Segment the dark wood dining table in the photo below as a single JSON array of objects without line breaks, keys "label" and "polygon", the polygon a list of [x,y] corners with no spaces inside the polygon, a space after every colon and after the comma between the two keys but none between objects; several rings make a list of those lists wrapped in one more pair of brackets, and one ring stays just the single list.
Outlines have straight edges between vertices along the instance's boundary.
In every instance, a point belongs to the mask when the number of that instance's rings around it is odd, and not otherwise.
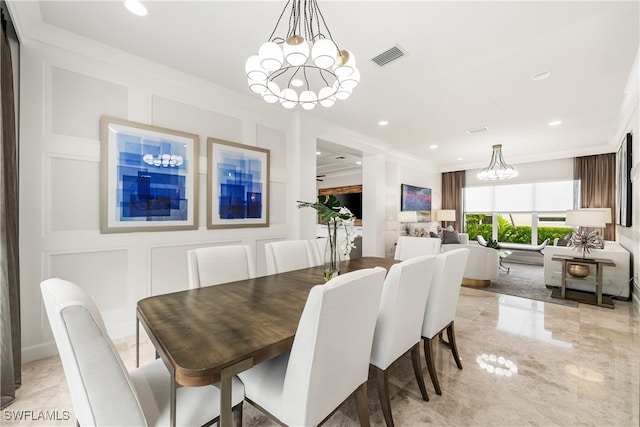
[{"label": "dark wood dining table", "polygon": [[[175,427],[175,393],[178,386],[199,386],[220,383],[221,397],[220,426],[231,426],[231,382],[233,376],[257,364],[289,351],[292,346],[297,326],[309,292],[313,286],[324,283],[323,266],[314,267],[218,285],[154,296],[140,300],[137,304],[136,315],[154,346],[157,354],[164,362],[172,375],[170,424]],[[362,257],[341,262],[341,273],[379,266],[388,269],[397,261],[388,258]]]}]

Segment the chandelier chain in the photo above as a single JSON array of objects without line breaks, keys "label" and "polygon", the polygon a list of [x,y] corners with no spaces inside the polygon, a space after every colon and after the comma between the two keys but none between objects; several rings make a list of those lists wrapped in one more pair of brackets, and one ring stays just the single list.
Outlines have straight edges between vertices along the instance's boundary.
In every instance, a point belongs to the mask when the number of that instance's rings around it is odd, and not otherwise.
[{"label": "chandelier chain", "polygon": [[[316,12],[320,19],[317,21],[321,20],[327,32],[329,39],[333,41],[338,49],[339,51],[340,49],[338,43],[334,41],[332,35],[328,26],[327,25],[323,15],[318,6],[316,1],[314,0],[313,2],[315,9]],[[321,34],[319,21],[318,23],[318,35],[323,35]]]},{"label": "chandelier chain", "polygon": [[292,0],[288,0],[280,15],[272,32],[268,39],[269,40],[275,40],[274,38],[275,32],[276,32],[279,25],[283,16]]}]

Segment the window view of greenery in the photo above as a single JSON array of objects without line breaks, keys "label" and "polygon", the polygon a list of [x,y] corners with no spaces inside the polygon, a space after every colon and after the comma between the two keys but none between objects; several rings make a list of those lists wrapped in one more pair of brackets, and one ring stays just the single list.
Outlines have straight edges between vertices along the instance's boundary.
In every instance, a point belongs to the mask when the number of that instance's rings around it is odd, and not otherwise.
[{"label": "window view of greenery", "polygon": [[[498,242],[506,242],[530,244],[532,235],[531,214],[498,214],[497,219]],[[556,237],[561,238],[571,233],[572,229],[571,227],[564,226],[564,214],[552,215],[540,215],[537,230],[537,244],[541,244],[544,240],[549,239],[551,244]],[[469,240],[472,241],[479,235],[483,236],[487,241],[492,238],[493,220],[491,212],[486,214],[465,214],[466,226],[466,231],[469,235]]]}]

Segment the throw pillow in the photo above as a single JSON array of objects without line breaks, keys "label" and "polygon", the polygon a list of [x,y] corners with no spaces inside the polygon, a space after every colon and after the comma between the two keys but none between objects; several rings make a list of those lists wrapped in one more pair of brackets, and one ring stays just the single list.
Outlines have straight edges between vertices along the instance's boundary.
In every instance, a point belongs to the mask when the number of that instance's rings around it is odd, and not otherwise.
[{"label": "throw pillow", "polygon": [[562,238],[559,238],[557,242],[557,246],[568,246],[571,238],[571,234],[568,234]]},{"label": "throw pillow", "polygon": [[604,244],[605,246],[604,240],[599,235],[598,238],[596,242],[594,242],[595,245],[597,249],[604,249]]},{"label": "throw pillow", "polygon": [[424,228],[416,228],[414,232],[414,236],[419,237],[428,237],[428,235]]},{"label": "throw pillow", "polygon": [[430,231],[429,234],[431,238],[440,238],[440,236],[436,233],[432,231]]},{"label": "throw pillow", "polygon": [[451,231],[447,229],[443,230],[443,236],[442,243],[445,244],[460,244],[460,242],[458,234],[456,231]]}]

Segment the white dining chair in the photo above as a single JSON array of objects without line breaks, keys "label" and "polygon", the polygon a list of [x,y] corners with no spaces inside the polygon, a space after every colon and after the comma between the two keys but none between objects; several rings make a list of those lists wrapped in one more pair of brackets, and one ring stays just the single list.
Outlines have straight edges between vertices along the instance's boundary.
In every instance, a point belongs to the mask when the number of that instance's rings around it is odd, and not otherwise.
[{"label": "white dining chair", "polygon": [[278,241],[265,244],[266,265],[268,274],[274,274],[311,267],[319,265],[317,254],[317,247],[313,241],[305,240],[286,240],[282,241]]},{"label": "white dining chair", "polygon": [[424,381],[420,361],[420,351],[421,331],[427,298],[431,285],[436,259],[433,255],[412,258],[394,265],[390,269],[385,280],[375,330],[370,361],[375,370],[379,396],[386,425],[390,427],[394,425],[391,409],[388,382],[388,368],[397,360],[410,350],[415,376],[422,396],[425,401],[429,400]]},{"label": "white dining chair", "polygon": [[314,239],[310,239],[309,242],[310,253],[312,254],[313,260],[313,266],[318,266],[323,264],[324,260],[324,255],[326,240],[326,238],[316,238]]},{"label": "white dining chair", "polygon": [[439,255],[441,248],[441,240],[439,239],[425,237],[405,236],[400,236],[397,241],[394,259],[402,261],[418,256],[429,255]]},{"label": "white dining chair", "polygon": [[188,251],[189,288],[192,289],[208,286],[237,281],[255,277],[254,265],[250,247],[246,245],[229,245],[225,246],[215,246],[195,249]]},{"label": "white dining chair", "polygon": [[[168,426],[170,422],[170,404],[172,381],[169,372],[160,358],[142,367],[128,372],[106,331],[101,315],[92,299],[76,284],[55,278],[42,281],[41,290],[45,307],[66,377],[77,422],[81,426]],[[176,426],[199,426],[216,421],[220,412],[220,391],[215,385],[199,387],[181,387],[176,390]],[[237,425],[241,425],[242,420],[243,384],[233,378],[232,391],[232,401],[234,416]]]},{"label": "white dining chair", "polygon": [[424,340],[424,349],[428,370],[437,395],[442,395],[433,359],[433,339],[437,336],[441,337],[446,328],[448,342],[442,341],[451,351],[458,368],[463,369],[459,355],[455,338],[454,324],[458,299],[463,275],[469,254],[469,249],[462,248],[446,252],[437,256],[435,269],[431,288],[427,300],[421,335]]},{"label": "white dining chair", "polygon": [[355,392],[361,425],[369,425],[368,400],[366,390],[372,341],[385,274],[385,268],[377,267],[347,273],[339,276],[322,285],[315,286],[311,289],[298,325],[291,351],[262,363],[238,375],[244,384],[247,401],[276,419],[278,423],[294,426],[317,426],[327,419],[348,398]]}]

